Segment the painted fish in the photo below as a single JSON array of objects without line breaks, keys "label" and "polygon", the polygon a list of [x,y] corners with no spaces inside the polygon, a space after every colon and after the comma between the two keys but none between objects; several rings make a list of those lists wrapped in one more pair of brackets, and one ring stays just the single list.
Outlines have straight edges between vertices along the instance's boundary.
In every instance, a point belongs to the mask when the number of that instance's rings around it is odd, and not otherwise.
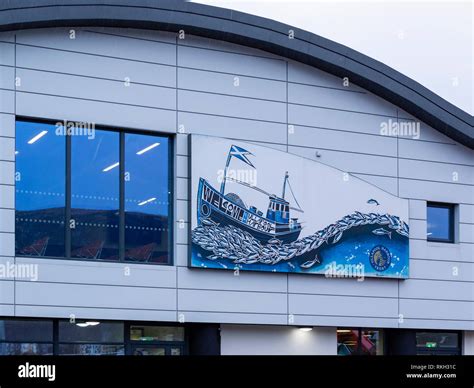
[{"label": "painted fish", "polygon": [[369,199],[367,202],[367,203],[373,205],[377,205],[378,207],[379,203],[377,200],[373,199]]},{"label": "painted fish", "polygon": [[300,267],[307,269],[310,268],[316,264],[320,264],[321,262],[317,254],[314,259],[306,262],[300,265]]},{"label": "painted fish", "polygon": [[334,238],[332,242],[334,244],[338,242],[341,238],[343,235],[342,231],[341,233],[340,231]]},{"label": "painted fish", "polygon": [[388,236],[391,240],[391,236],[392,232],[387,230],[383,228],[379,228],[372,231],[372,233],[373,233],[380,236],[384,235],[388,235]]},{"label": "painted fish", "polygon": [[268,243],[274,245],[281,245],[281,240],[280,240],[276,238],[271,238],[273,239],[268,240]]}]

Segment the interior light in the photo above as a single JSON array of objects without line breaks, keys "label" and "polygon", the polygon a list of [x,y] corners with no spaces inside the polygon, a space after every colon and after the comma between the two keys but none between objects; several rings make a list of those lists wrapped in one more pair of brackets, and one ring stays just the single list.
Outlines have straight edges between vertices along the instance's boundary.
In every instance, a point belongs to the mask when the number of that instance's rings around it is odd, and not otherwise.
[{"label": "interior light", "polygon": [[42,137],[48,133],[49,132],[45,130],[41,132],[29,140],[27,143],[31,145],[32,144],[34,143]]},{"label": "interior light", "polygon": [[115,163],[107,167],[102,170],[103,172],[107,172],[118,166],[119,166],[119,162],[118,162],[116,163]]},{"label": "interior light", "polygon": [[299,330],[305,332],[307,332],[312,331],[312,327],[300,327]]},{"label": "interior light", "polygon": [[138,204],[138,206],[142,206],[155,200],[157,199],[154,197],[143,201]]},{"label": "interior light", "polygon": [[141,155],[150,150],[160,145],[160,143],[156,142],[158,143],[154,143],[147,147],[141,150],[136,153],[137,155]]},{"label": "interior light", "polygon": [[19,153],[19,151],[15,151],[15,155],[18,155]]},{"label": "interior light", "polygon": [[89,326],[96,326],[100,324],[100,322],[96,321],[88,321],[85,323]]},{"label": "interior light", "polygon": [[81,322],[83,323],[76,323],[77,326],[82,327],[86,327],[90,325],[86,322]]},{"label": "interior light", "polygon": [[348,333],[352,332],[352,330],[346,329],[338,329],[337,332],[340,333]]}]

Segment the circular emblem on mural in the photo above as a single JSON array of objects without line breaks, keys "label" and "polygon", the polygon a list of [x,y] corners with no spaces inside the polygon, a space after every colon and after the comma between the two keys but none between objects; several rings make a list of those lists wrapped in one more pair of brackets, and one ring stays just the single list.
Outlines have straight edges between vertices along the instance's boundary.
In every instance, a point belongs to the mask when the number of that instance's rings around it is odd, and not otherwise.
[{"label": "circular emblem on mural", "polygon": [[389,268],[391,261],[391,254],[387,247],[380,245],[376,245],[378,246],[373,247],[369,255],[370,264],[375,270],[380,272],[384,271]]}]

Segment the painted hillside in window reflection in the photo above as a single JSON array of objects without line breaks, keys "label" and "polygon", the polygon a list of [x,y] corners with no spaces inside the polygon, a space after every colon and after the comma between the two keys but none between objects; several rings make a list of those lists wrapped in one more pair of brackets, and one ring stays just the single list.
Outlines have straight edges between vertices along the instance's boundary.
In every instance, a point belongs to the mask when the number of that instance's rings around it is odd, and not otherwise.
[{"label": "painted hillside in window reflection", "polygon": [[[71,209],[71,241],[71,258],[110,261],[119,261],[119,212],[115,210],[97,210]],[[28,211],[16,211],[16,256],[64,257],[66,252],[65,213],[65,208],[53,208]],[[168,219],[167,215],[155,215],[138,212],[125,212],[125,238],[124,257],[126,261],[145,263],[169,263],[169,240]]]}]

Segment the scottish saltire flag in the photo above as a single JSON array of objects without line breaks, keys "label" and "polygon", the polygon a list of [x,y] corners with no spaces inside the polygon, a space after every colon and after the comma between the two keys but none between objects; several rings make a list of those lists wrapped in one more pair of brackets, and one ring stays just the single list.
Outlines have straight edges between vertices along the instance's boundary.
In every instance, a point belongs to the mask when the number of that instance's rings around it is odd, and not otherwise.
[{"label": "scottish saltire flag", "polygon": [[232,145],[230,151],[230,155],[239,159],[254,168],[255,168],[251,162],[248,158],[247,155],[253,155],[252,153],[238,146],[234,145]]}]

